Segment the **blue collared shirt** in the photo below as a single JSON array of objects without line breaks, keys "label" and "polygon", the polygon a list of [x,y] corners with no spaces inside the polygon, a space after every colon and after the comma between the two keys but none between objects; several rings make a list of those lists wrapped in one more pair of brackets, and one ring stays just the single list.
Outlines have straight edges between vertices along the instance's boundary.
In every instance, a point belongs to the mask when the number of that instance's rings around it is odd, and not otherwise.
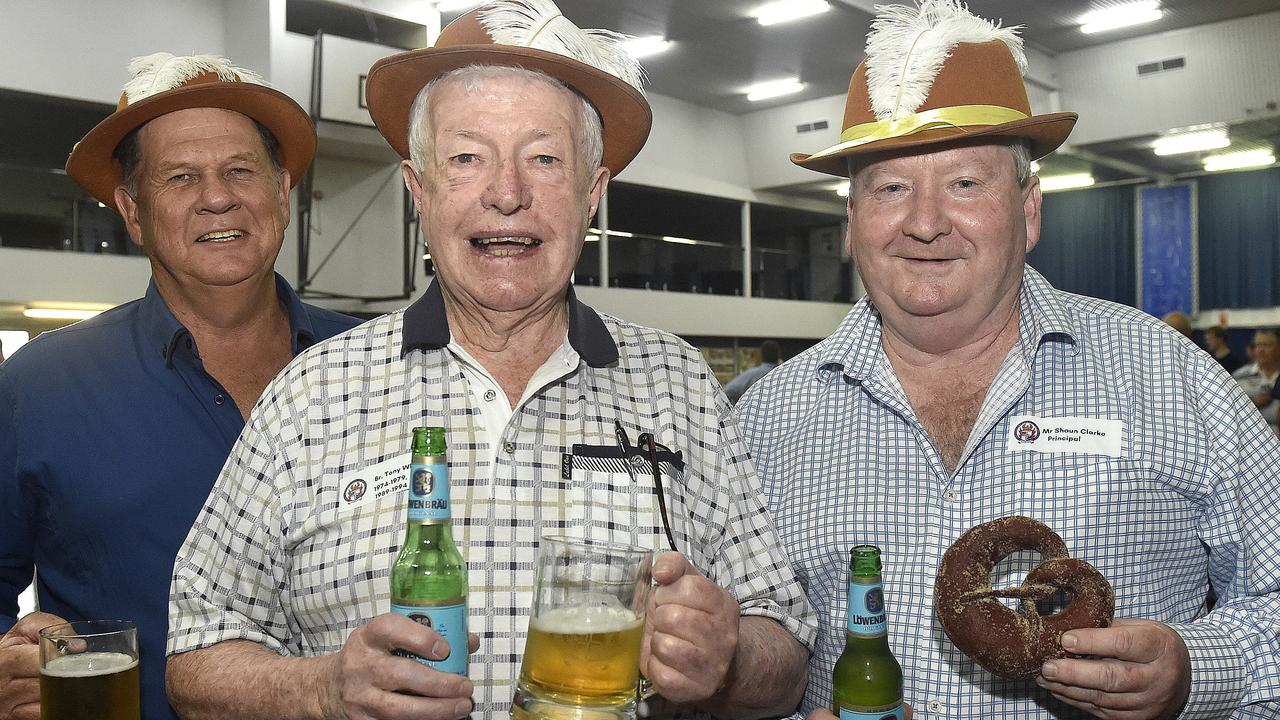
[{"label": "blue collared shirt", "polygon": [[[748,391],[738,409],[778,530],[822,625],[802,710],[830,705],[832,668],[844,645],[849,547],[866,542],[883,548],[890,646],[904,668],[906,697],[918,718],[1013,718],[1083,717],[1029,681],[1006,681],[985,672],[948,641],[933,613],[934,582],[941,555],[966,529],[1002,516],[1027,515],[1046,523],[1063,537],[1070,552],[1098,568],[1115,587],[1117,617],[1153,619],[1172,625],[1189,649],[1194,674],[1184,718],[1276,718],[1280,704],[1280,463],[1280,443],[1236,384],[1210,356],[1157,320],[1131,308],[1058,291],[1028,267],[1021,292],[1020,338],[997,373],[955,471],[950,474],[914,411],[881,347],[880,317],[865,299],[856,305],[833,335],[767,375]],[[1014,417],[1042,419],[1044,427],[1095,423],[1119,429],[1117,447],[1077,450],[1074,442],[1032,442],[1035,435]],[[1016,585],[1039,557],[1025,552],[998,569],[997,585]],[[1207,615],[1205,604],[1211,581],[1219,602]]]},{"label": "blue collared shirt", "polygon": [[[38,336],[0,366],[0,632],[15,624],[17,595],[32,581],[33,566],[39,570],[37,589],[41,609],[69,619],[132,619],[138,621],[144,719],[175,718],[163,692],[168,592],[174,557],[245,423],[231,395],[204,370],[192,336],[167,308],[152,281],[144,297],[68,327]],[[277,292],[289,315],[293,354],[356,325],[358,319],[302,303],[283,278],[276,276]]]}]

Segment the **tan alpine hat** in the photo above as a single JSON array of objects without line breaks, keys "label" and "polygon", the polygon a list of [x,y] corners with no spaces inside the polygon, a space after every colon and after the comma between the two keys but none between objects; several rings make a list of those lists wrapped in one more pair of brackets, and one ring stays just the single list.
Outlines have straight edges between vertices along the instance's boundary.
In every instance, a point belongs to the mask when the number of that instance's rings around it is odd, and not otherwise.
[{"label": "tan alpine hat", "polygon": [[115,112],[93,128],[74,147],[66,164],[67,174],[92,196],[108,207],[116,209],[114,190],[123,182],[120,165],[112,155],[118,145],[131,131],[160,116],[179,110],[195,108],[219,108],[239,112],[262,124],[272,133],[278,143],[284,167],[289,172],[292,187],[303,177],[315,154],[316,134],[308,113],[288,96],[263,84],[260,77],[250,71],[235,67],[225,58],[208,55],[176,57],[166,52],[133,59],[129,69],[133,78],[125,87]]},{"label": "tan alpine hat", "polygon": [[414,99],[427,83],[444,73],[470,65],[500,65],[540,71],[560,81],[584,97],[594,106],[603,120],[603,164],[615,176],[641,151],[652,125],[652,111],[641,90],[642,70],[619,45],[625,37],[605,30],[581,30],[564,16],[550,0],[499,0],[472,10],[445,26],[434,46],[385,57],[372,65],[365,85],[368,110],[379,131],[402,157],[409,158],[409,116]]},{"label": "tan alpine hat", "polygon": [[1069,111],[1032,116],[1023,78],[1026,62],[1016,28],[1003,28],[970,14],[959,0],[923,0],[919,6],[882,6],[868,37],[866,58],[857,67],[850,82],[839,144],[810,155],[797,153],[790,156],[793,163],[812,170],[845,177],[848,156],[921,147],[982,137],[1015,137],[1029,140],[1034,158],[1049,154],[1065,141],[1079,116]]}]

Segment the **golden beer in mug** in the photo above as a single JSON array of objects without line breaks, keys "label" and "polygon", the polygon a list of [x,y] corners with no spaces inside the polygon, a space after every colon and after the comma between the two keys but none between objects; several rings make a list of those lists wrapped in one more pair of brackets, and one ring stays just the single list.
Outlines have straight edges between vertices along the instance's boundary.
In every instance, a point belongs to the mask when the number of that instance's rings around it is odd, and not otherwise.
[{"label": "golden beer in mug", "polygon": [[140,720],[139,676],[136,626],[130,621],[81,621],[50,626],[39,631],[41,720]]},{"label": "golden beer in mug", "polygon": [[644,621],[644,611],[651,574],[651,551],[636,547],[579,541],[556,536],[542,538],[535,595],[520,675],[513,704],[513,718],[599,720],[634,718],[639,676],[638,664]]}]

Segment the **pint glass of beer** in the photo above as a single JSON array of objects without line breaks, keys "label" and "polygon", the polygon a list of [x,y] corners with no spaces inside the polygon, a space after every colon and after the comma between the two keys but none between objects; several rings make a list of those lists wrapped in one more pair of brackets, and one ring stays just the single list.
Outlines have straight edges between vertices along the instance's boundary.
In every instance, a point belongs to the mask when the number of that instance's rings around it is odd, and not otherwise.
[{"label": "pint glass of beer", "polygon": [[134,622],[118,620],[66,622],[39,630],[41,720],[140,720],[137,630]]},{"label": "pint glass of beer", "polygon": [[638,547],[577,540],[560,536],[542,537],[527,640],[513,706],[513,717],[534,719],[569,718],[576,720],[632,720],[635,716],[639,658],[647,593],[650,586],[652,551]]}]

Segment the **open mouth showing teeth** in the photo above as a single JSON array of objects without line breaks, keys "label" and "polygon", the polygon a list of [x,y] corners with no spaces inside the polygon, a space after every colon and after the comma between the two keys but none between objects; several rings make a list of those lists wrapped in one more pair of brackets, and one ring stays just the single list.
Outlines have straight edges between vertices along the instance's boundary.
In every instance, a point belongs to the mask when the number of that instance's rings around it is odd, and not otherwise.
[{"label": "open mouth showing teeth", "polygon": [[502,237],[474,238],[470,240],[473,247],[477,248],[490,255],[504,257],[518,255],[542,244],[541,240],[525,236],[504,236]]},{"label": "open mouth showing teeth", "polygon": [[197,243],[213,242],[216,243],[225,242],[242,236],[244,233],[239,230],[227,230],[207,233],[197,238]]}]

